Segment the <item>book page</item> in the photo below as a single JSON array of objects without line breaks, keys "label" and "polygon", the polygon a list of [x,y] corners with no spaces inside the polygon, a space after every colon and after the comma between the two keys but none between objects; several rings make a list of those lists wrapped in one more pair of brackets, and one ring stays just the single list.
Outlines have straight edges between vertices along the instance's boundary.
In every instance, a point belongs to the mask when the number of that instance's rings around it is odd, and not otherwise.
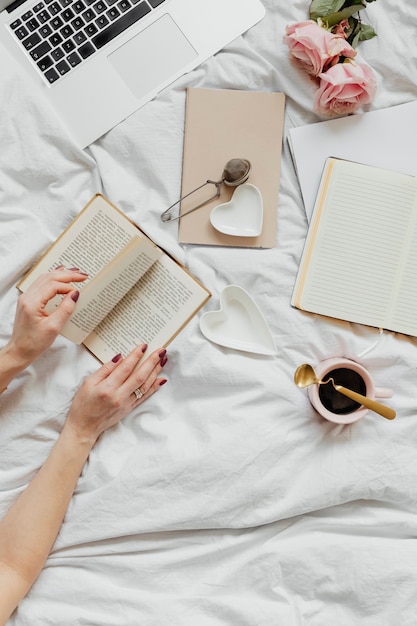
[{"label": "book page", "polygon": [[84,342],[85,346],[103,362],[109,360],[117,353],[127,354],[137,345],[143,342],[148,344],[147,356],[156,348],[166,346],[180,331],[209,298],[211,294],[185,270],[167,255],[163,255],[126,295]]},{"label": "book page", "polygon": [[[342,160],[329,159],[325,169],[302,257],[292,300],[294,306],[309,311],[341,319],[394,330],[392,318],[393,302],[406,266],[414,277],[408,280],[408,285],[415,285],[417,266],[407,263],[408,251],[416,235],[416,183],[414,177]],[[417,322],[414,329],[417,334]]]},{"label": "book page", "polygon": [[60,264],[68,268],[77,267],[88,274],[89,278],[83,283],[77,283],[76,288],[82,290],[89,282],[93,278],[116,257],[129,242],[133,236],[137,236],[140,232],[134,224],[102,196],[96,195],[64,231],[17,286],[21,291],[25,291],[38,276],[49,271]]},{"label": "book page", "polygon": [[[88,277],[83,283],[73,283],[74,288],[82,292],[70,321],[65,325],[61,334],[76,343],[81,343],[97,324],[106,316],[109,311],[127,292],[138,279],[163,252],[148,238],[120,211],[100,195],[96,195],[70,224],[17,286],[23,292],[42,274],[50,271],[59,265],[67,267],[77,267],[88,273]],[[50,313],[59,305],[63,296],[55,296],[46,307],[46,311]],[[100,291],[104,292],[99,296]]]},{"label": "book page", "polygon": [[417,206],[414,209],[412,222],[407,234],[408,236],[404,243],[404,253],[406,256],[406,261],[400,275],[396,288],[396,292],[393,298],[391,315],[386,328],[410,335],[417,336],[417,321],[416,317],[417,305]]},{"label": "book page", "polygon": [[81,343],[94,329],[133,286],[138,280],[161,255],[162,251],[145,238],[135,236],[116,258],[88,283],[82,291],[73,314],[63,328],[61,334],[75,343]]}]

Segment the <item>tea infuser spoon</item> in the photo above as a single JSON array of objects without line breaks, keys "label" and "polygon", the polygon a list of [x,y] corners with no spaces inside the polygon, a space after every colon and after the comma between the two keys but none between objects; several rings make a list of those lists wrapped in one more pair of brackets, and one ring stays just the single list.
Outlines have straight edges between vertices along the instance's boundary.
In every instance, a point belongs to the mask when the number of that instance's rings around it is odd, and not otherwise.
[{"label": "tea infuser spoon", "polygon": [[396,417],[396,413],[393,409],[354,391],[335,383],[333,378],[323,381],[317,377],[312,366],[308,364],[301,364],[296,370],[294,374],[294,381],[297,386],[301,388],[305,388],[313,384],[326,384],[330,382],[337,391],[350,398],[362,405],[379,414],[385,418],[391,420]]},{"label": "tea infuser spoon", "polygon": [[[236,187],[246,182],[249,177],[251,170],[251,164],[247,159],[235,158],[228,161],[225,166],[223,171],[221,180],[218,181],[208,180],[195,189],[181,197],[181,198],[166,209],[160,216],[163,222],[178,220],[208,203],[214,199],[220,196],[222,183],[230,187]],[[204,201],[186,212],[173,218],[170,213],[171,209],[182,201],[208,184],[212,184],[216,186],[216,191],[213,196]]]}]

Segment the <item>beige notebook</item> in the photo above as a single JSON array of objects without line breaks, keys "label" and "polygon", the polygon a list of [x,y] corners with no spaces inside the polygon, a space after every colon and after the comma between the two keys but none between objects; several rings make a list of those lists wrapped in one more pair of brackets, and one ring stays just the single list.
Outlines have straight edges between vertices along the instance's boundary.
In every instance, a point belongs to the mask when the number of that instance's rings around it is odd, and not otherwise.
[{"label": "beige notebook", "polygon": [[[224,166],[231,158],[242,158],[251,161],[252,169],[248,182],[259,188],[263,201],[263,224],[261,234],[255,237],[242,237],[220,233],[210,224],[210,214],[214,207],[231,199],[234,189],[222,184],[220,197],[180,220],[179,235],[180,243],[266,248],[274,248],[276,241],[276,227],[280,174],[285,98],[283,93],[191,88],[187,91],[183,161],[182,196],[188,193],[208,180],[221,180]],[[215,193],[215,185],[207,185],[181,202],[180,213],[184,213]]]}]

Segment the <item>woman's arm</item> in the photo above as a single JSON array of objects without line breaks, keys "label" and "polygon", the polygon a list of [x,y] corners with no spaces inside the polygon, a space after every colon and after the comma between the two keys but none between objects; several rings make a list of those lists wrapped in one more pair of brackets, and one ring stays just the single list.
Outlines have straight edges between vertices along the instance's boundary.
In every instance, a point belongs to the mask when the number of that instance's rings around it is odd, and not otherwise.
[{"label": "woman's arm", "polygon": [[[116,424],[128,413],[156,391],[166,380],[157,377],[167,360],[165,350],[156,351],[138,368],[138,364],[146,349],[145,345],[136,348],[125,360],[119,354],[83,382],[72,403],[62,432],[43,466],[0,523],[0,624],[4,624],[36,579],[55,541],[83,466],[96,440],[104,430]],[[137,387],[141,389],[143,395],[139,400],[133,392]]]},{"label": "woman's arm", "polygon": [[88,443],[78,441],[75,433],[64,429],[43,466],[0,523],[0,625],[5,624],[18,603],[26,594],[37,577],[54,543],[79,476],[90,451]]},{"label": "woman's arm", "polygon": [[[52,271],[39,277],[23,295],[19,295],[12,335],[6,346],[0,350],[0,393],[5,390],[13,378],[22,371],[39,356],[51,345],[74,310],[79,293],[71,283],[84,281],[87,275],[77,269],[66,270],[62,266]],[[60,304],[53,313],[48,314],[45,309],[48,301],[58,294],[64,296]]]}]

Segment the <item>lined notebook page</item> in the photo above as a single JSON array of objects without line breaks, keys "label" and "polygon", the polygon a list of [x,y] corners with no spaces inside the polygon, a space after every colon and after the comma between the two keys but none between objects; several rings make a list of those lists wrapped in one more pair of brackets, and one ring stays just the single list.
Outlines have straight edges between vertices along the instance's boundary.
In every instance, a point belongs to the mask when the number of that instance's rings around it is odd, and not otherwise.
[{"label": "lined notebook page", "polygon": [[323,175],[294,290],[292,304],[298,308],[332,317],[417,335],[417,204],[417,187],[414,177],[337,159],[328,159]]}]

